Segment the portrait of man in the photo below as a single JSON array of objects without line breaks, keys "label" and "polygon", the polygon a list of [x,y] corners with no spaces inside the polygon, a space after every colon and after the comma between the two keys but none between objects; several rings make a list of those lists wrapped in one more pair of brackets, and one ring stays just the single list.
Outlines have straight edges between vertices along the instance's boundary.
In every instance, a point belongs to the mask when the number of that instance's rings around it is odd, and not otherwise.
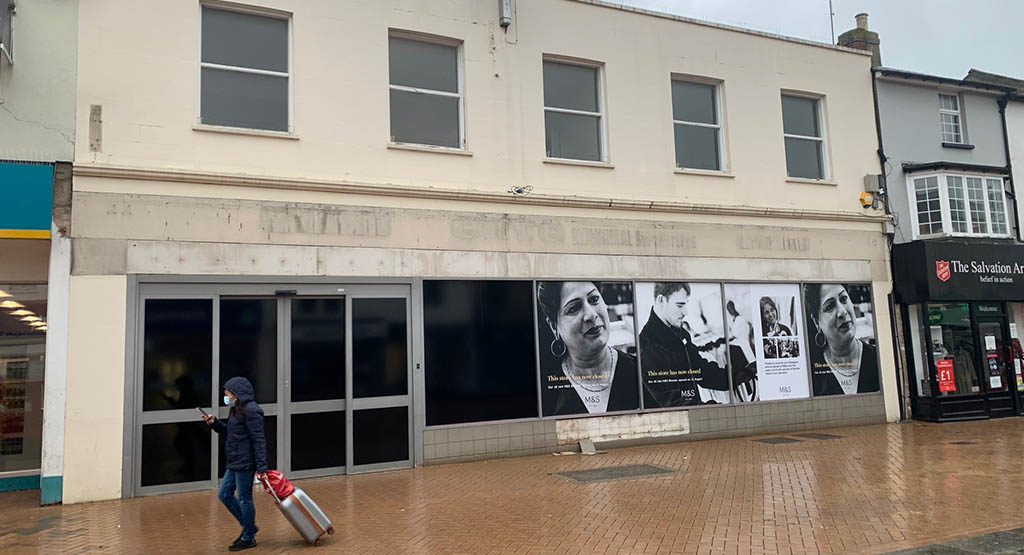
[{"label": "portrait of man", "polygon": [[652,284],[644,284],[651,307],[649,314],[640,334],[640,354],[644,385],[644,406],[648,408],[676,407],[728,401],[729,383],[726,356],[720,287],[716,284],[691,284],[684,282],[657,282]]}]

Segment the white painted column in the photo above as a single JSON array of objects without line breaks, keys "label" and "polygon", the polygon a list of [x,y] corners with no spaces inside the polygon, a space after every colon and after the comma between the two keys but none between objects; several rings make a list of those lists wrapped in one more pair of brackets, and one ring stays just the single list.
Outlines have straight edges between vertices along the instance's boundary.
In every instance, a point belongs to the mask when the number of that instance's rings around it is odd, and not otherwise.
[{"label": "white painted column", "polygon": [[47,302],[47,332],[45,352],[42,447],[40,488],[42,506],[62,502],[67,371],[68,310],[71,257],[71,238],[61,236],[56,225],[51,223],[51,234]]}]

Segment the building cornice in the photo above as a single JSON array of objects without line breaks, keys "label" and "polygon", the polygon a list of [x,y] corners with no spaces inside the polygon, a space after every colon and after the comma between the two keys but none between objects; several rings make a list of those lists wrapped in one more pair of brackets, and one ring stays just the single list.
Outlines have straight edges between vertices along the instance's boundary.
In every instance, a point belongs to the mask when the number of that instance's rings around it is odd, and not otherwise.
[{"label": "building cornice", "polygon": [[631,6],[605,0],[569,0],[569,1],[622,11],[658,18],[745,34],[775,40],[793,43],[840,52],[865,56],[871,56],[871,52],[857,49],[774,33],[751,29],[734,25],[720,23]]},{"label": "building cornice", "polygon": [[504,193],[384,184],[321,180],[182,170],[169,170],[93,164],[75,164],[73,176],[114,179],[169,182],[227,186],[352,194],[404,198],[554,207],[687,214],[858,222],[863,223],[882,223],[890,220],[889,216],[836,211],[763,207],[734,206],[713,204],[630,199],[607,197],[590,197],[536,193],[520,196]]}]

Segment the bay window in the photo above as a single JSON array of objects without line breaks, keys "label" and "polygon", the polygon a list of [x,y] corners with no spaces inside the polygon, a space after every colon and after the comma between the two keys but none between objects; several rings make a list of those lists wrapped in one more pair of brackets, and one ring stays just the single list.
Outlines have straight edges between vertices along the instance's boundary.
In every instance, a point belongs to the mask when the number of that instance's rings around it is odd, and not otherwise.
[{"label": "bay window", "polygon": [[976,236],[1007,236],[1009,232],[1003,178],[997,177],[952,173],[917,175],[909,177],[910,197],[913,201],[911,207],[914,218],[915,236],[920,237],[939,235]]}]

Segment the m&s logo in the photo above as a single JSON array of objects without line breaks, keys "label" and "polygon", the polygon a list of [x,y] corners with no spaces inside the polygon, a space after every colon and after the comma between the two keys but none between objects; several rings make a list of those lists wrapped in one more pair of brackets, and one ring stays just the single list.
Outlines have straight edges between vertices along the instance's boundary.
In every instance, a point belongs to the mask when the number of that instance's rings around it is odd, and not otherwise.
[{"label": "m&s logo", "polygon": [[951,272],[950,265],[948,261],[936,261],[936,276],[940,281],[945,282],[949,280],[951,276]]}]

